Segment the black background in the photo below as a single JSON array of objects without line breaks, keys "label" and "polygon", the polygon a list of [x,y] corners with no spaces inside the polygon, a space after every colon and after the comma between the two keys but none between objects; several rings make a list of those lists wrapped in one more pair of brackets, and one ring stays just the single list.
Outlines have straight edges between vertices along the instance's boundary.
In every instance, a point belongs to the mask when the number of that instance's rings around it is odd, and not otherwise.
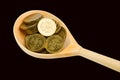
[{"label": "black background", "polygon": [[0,35],[1,39],[0,40],[1,44],[0,48],[1,52],[0,51],[1,57],[1,73],[5,76],[7,76],[3,78],[20,78],[24,79],[25,77],[29,78],[31,77],[41,79],[47,79],[45,78],[52,79],[70,79],[77,80],[75,79],[82,80],[120,80],[120,76],[118,72],[109,69],[93,62],[79,56],[65,58],[59,59],[52,59],[48,60],[42,59],[37,59],[27,55],[20,49],[15,41],[13,34],[13,26],[16,19],[23,13],[30,10],[44,10],[50,12],[60,18],[66,24],[76,40],[82,47],[86,48],[116,59],[120,60],[120,46],[119,48],[120,42],[120,31],[119,26],[120,28],[119,19],[120,21],[119,12],[119,6],[118,2],[103,1],[85,1],[83,2],[74,0],[70,1],[60,0],[28,0],[20,1],[22,0],[8,2],[4,0],[5,1],[1,2],[0,9],[1,9],[0,16]]}]

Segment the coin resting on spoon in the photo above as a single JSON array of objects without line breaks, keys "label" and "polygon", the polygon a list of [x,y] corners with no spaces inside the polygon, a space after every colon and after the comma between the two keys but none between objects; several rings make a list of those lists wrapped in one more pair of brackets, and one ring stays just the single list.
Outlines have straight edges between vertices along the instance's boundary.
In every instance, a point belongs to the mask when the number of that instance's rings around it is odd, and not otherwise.
[{"label": "coin resting on spoon", "polygon": [[106,56],[100,54],[86,49],[80,46],[76,41],[70,32],[67,27],[59,18],[52,14],[48,12],[40,10],[32,10],[27,12],[26,12],[19,16],[15,22],[13,30],[14,36],[17,43],[22,50],[29,55],[37,58],[50,59],[60,58],[74,56],[81,56],[85,58],[100,64],[109,68],[116,71],[120,72],[120,61]]}]

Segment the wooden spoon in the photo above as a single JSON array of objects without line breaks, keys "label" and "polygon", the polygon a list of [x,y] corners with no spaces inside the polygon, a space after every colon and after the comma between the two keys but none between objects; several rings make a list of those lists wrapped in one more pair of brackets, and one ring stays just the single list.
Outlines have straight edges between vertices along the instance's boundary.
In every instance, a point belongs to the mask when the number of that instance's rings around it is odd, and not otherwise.
[{"label": "wooden spoon", "polygon": [[[40,10],[33,10],[26,12],[19,16],[16,21],[14,25],[13,31],[15,39],[20,48],[26,53],[31,56],[38,58],[49,59],[53,59],[66,57],[75,56],[81,56],[95,62],[107,67],[118,72],[120,72],[120,61],[106,56],[100,54],[86,49],[80,46],[76,41],[70,32],[65,24],[58,18],[52,14],[48,12]],[[50,18],[55,20],[66,29],[67,32],[67,36],[65,42],[64,47],[62,51],[58,53],[48,54],[39,53],[33,52],[29,50],[25,47],[25,41],[24,43],[25,34],[21,32],[19,28],[22,23],[22,22],[25,17],[29,15],[30,15],[35,13],[39,13],[43,15],[45,17]]]}]

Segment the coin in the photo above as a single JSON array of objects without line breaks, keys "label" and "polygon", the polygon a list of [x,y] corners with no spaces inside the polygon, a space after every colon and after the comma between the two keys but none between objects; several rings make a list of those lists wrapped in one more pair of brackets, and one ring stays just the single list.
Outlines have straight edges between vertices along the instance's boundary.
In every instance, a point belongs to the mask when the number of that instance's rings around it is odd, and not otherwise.
[{"label": "coin", "polygon": [[23,23],[22,23],[20,27],[20,29],[26,33],[27,34],[33,34],[38,32],[37,25],[37,23],[36,23],[32,25],[27,25]]},{"label": "coin", "polygon": [[60,31],[61,27],[57,22],[56,25],[57,23],[56,28],[57,28],[55,32],[56,33],[58,33]]},{"label": "coin", "polygon": [[57,34],[58,35],[60,36],[65,40],[67,34],[65,29],[62,27],[61,28]]},{"label": "coin", "polygon": [[45,37],[39,34],[33,34],[31,35],[27,35],[25,38],[25,42],[27,49],[28,49],[35,52],[39,52],[44,49],[45,44],[46,40]]},{"label": "coin", "polygon": [[24,18],[23,22],[26,24],[30,25],[35,23],[39,21],[42,17],[42,15],[38,13],[34,13],[36,14],[32,14]]},{"label": "coin", "polygon": [[52,53],[60,51],[62,49],[64,42],[64,40],[62,39],[63,38],[58,35],[53,35],[49,37],[48,37],[46,41],[46,50],[50,53]]}]

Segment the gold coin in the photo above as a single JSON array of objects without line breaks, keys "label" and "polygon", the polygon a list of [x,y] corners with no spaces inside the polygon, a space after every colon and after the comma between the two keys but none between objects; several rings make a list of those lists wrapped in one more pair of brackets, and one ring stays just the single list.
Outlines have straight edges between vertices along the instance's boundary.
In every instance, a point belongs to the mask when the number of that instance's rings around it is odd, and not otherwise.
[{"label": "gold coin", "polygon": [[60,31],[61,27],[57,22],[56,25],[57,23],[56,28],[56,32],[54,33],[58,33]]},{"label": "gold coin", "polygon": [[23,21],[25,24],[29,24],[30,25],[35,23],[39,21],[42,17],[42,15],[38,13],[34,13],[36,14],[32,14],[26,17]]},{"label": "gold coin", "polygon": [[58,33],[57,31],[57,35],[61,36],[65,41],[65,39],[67,34],[65,29],[62,27],[61,28],[59,31]]},{"label": "gold coin", "polygon": [[37,25],[37,23],[36,23],[32,25],[27,25],[23,23],[22,23],[20,27],[20,29],[26,33],[27,34],[33,34],[38,32]]},{"label": "gold coin", "polygon": [[48,37],[46,41],[46,50],[50,53],[52,53],[57,52],[61,50],[64,44],[64,40],[62,39],[63,38],[58,35],[53,35],[49,37]]},{"label": "gold coin", "polygon": [[55,21],[54,22],[56,23],[56,29],[55,33],[58,33],[60,31],[61,27],[57,21],[55,20],[53,19],[51,19]]},{"label": "gold coin", "polygon": [[27,49],[28,49],[35,52],[39,52],[43,50],[45,45],[46,39],[45,37],[39,34],[33,34],[31,35],[27,35],[25,38],[25,42]]}]

